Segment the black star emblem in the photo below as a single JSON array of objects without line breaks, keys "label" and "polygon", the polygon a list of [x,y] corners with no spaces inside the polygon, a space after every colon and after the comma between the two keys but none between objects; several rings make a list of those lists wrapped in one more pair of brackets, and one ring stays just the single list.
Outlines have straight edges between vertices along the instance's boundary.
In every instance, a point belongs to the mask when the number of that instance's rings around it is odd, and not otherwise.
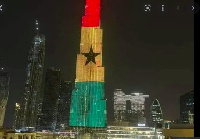
[{"label": "black star emblem", "polygon": [[100,54],[101,53],[94,53],[92,47],[92,45],[89,52],[90,53],[82,53],[86,58],[87,56],[87,59],[85,65],[86,65],[91,61],[95,64],[96,64],[95,59],[96,56]]}]

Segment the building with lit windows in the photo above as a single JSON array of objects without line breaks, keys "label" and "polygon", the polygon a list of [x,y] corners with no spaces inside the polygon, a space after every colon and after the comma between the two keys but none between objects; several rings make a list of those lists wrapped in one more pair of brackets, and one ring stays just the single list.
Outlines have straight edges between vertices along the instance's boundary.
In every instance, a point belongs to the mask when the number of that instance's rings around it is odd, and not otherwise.
[{"label": "building with lit windows", "polygon": [[41,123],[42,113],[42,104],[43,100],[42,97],[41,97],[38,102],[38,110],[37,114],[36,127],[35,128],[37,132],[38,130],[39,132]]},{"label": "building with lit windows", "polygon": [[20,129],[20,120],[21,122],[20,117],[21,119],[20,114],[21,110],[20,105],[19,103],[16,103],[15,108],[14,118],[13,129]]},{"label": "building with lit windows", "polygon": [[65,130],[65,128],[69,126],[69,121],[70,109],[71,99],[72,85],[71,81],[64,81],[62,80],[60,85],[60,89],[58,99],[58,106],[57,125],[56,129],[59,131]]},{"label": "building with lit windows", "polygon": [[145,103],[145,98],[147,98],[150,96],[148,95],[143,95],[143,93],[132,93],[129,95],[125,95],[125,93],[120,89],[116,89],[114,92],[114,114],[115,122],[129,122],[129,125],[132,126],[145,126],[146,122],[146,118],[144,117]]},{"label": "building with lit windows", "polygon": [[81,35],[80,48],[80,52],[77,56],[76,71],[75,88],[72,93],[70,112],[70,126],[87,127],[95,127],[99,128],[106,127],[106,113],[107,115],[106,108],[106,103],[104,91],[104,68],[102,65],[102,37],[103,33],[100,27],[100,0],[86,0],[85,12],[85,16],[83,16],[82,20]]},{"label": "building with lit windows", "polygon": [[116,122],[118,121],[120,122],[125,121],[126,105],[126,100],[124,99],[125,93],[120,89],[116,89],[114,92],[114,117]]},{"label": "building with lit windows", "polygon": [[156,124],[161,124],[162,126],[163,120],[163,114],[160,103],[159,102],[157,99],[155,99],[152,104],[150,109],[151,115],[151,120],[153,121],[150,121]]},{"label": "building with lit windows", "polygon": [[21,128],[24,130],[30,130],[28,129],[34,130],[36,124],[38,112],[38,106],[41,93],[41,89],[43,70],[44,66],[45,52],[45,37],[44,35],[39,33],[39,24],[37,20],[36,21],[35,25],[36,27],[36,32],[34,37],[33,38],[32,44],[29,51],[28,57],[28,61],[26,71],[26,79],[24,92],[22,96],[21,109]]},{"label": "building with lit windows", "polygon": [[9,93],[9,86],[10,78],[8,72],[5,68],[1,67],[3,68],[0,67],[0,127],[4,127],[3,126],[5,115],[7,104]]},{"label": "building with lit windows", "polygon": [[61,69],[49,68],[46,73],[45,82],[44,94],[42,108],[41,125],[40,125],[43,130],[46,130],[55,131],[57,122],[58,104],[59,93],[60,89],[61,77]]},{"label": "building with lit windows", "polygon": [[124,126],[108,126],[107,131],[107,139],[164,139],[164,136],[162,135],[162,131],[157,131],[155,128],[151,127],[134,127],[128,126],[130,127]]},{"label": "building with lit windows", "polygon": [[72,83],[70,81],[66,81],[62,80],[61,75],[61,70],[52,67],[47,70],[45,80],[45,84],[43,101],[42,105],[41,114],[39,117],[38,131],[39,130],[59,131],[65,130],[69,125],[70,104],[71,102]]},{"label": "building with lit windows", "polygon": [[187,123],[193,124],[194,122],[194,91],[191,91],[181,96],[180,97],[180,119],[182,123],[184,123],[189,124]]},{"label": "building with lit windows", "polygon": [[23,133],[10,131],[8,130],[7,132],[6,130],[3,132],[0,131],[0,139],[56,139],[54,138],[61,139],[57,134],[57,136],[52,133],[48,132],[21,132]]}]

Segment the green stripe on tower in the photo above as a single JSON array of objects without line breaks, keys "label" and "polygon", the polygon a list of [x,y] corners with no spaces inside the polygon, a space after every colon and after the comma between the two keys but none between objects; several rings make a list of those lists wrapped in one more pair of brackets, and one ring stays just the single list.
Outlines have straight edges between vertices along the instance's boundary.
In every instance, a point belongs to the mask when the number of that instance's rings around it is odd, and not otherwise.
[{"label": "green stripe on tower", "polygon": [[74,126],[93,127],[106,127],[106,102],[104,99],[104,83],[100,82],[76,82],[76,88],[72,93],[72,100],[70,112],[70,126]]}]

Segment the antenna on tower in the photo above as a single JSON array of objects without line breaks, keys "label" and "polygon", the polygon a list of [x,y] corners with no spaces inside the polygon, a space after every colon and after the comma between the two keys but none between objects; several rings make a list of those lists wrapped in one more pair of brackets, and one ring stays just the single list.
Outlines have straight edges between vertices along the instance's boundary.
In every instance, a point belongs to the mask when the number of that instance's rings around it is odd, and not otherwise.
[{"label": "antenna on tower", "polygon": [[36,32],[38,35],[39,31],[39,24],[38,20],[36,20],[35,25]]}]

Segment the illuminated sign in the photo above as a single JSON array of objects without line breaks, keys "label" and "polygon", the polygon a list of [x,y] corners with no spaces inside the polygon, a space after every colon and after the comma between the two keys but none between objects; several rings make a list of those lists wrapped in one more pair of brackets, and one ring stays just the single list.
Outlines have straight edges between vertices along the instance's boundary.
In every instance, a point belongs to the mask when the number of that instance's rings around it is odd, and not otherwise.
[{"label": "illuminated sign", "polygon": [[145,124],[138,124],[138,126],[145,126]]}]

